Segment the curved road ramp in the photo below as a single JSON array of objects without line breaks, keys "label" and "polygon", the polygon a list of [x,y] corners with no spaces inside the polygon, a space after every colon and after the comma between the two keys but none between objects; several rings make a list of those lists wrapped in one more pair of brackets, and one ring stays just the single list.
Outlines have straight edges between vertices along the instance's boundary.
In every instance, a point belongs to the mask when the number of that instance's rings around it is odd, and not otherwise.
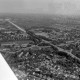
[{"label": "curved road ramp", "polygon": [[1,54],[0,52],[0,80],[19,80],[17,78],[7,63]]}]

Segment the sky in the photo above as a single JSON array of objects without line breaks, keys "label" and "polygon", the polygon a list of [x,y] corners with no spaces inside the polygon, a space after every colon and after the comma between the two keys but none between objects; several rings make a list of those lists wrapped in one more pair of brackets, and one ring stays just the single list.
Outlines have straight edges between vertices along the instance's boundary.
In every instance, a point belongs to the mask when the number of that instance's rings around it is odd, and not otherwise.
[{"label": "sky", "polygon": [[47,14],[51,14],[66,15],[80,15],[80,0],[0,0],[0,13],[36,13]]}]

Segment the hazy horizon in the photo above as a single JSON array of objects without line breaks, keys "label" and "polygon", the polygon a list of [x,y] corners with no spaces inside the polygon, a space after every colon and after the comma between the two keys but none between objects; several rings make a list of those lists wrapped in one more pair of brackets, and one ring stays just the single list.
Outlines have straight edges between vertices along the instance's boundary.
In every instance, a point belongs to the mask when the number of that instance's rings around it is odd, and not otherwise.
[{"label": "hazy horizon", "polygon": [[58,15],[63,15],[70,16],[75,15],[76,16],[80,15],[80,0],[0,0],[0,13],[17,13],[30,14],[28,13],[35,14],[43,14]]}]

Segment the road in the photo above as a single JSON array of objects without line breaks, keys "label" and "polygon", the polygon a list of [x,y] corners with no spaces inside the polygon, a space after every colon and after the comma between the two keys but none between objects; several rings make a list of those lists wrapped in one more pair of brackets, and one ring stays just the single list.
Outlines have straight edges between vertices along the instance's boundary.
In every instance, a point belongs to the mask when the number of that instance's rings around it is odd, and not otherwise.
[{"label": "road", "polygon": [[5,19],[5,20],[14,26],[21,31],[25,33],[27,32],[22,28],[9,20],[10,19]]},{"label": "road", "polygon": [[79,58],[70,52],[59,47],[55,45],[48,41],[45,41],[48,43],[52,46],[56,48],[57,49],[59,49],[57,50],[65,53],[71,56],[71,57],[77,59],[80,63],[80,58]]},{"label": "road", "polygon": [[50,43],[49,41],[48,43],[58,49],[58,51],[59,51],[63,52],[67,54],[73,58],[79,61],[80,63],[80,58],[79,58],[70,52],[59,47]]},{"label": "road", "polygon": [[[47,43],[48,43],[58,49],[58,50],[66,53],[80,62],[80,58],[79,58],[74,55],[71,52],[68,52],[67,50],[65,50],[55,45],[51,44],[50,42],[47,41]],[[9,19],[6,19],[6,21],[7,21],[17,28],[23,32],[26,33],[26,31],[22,28],[10,21]],[[39,37],[39,36],[35,35],[36,36]],[[31,35],[32,36],[32,35]],[[34,36],[34,35],[33,35]]]},{"label": "road", "polygon": [[73,52],[70,52],[59,47],[51,43],[52,40],[48,38],[37,35],[34,33],[32,33],[28,32],[29,35],[32,36],[37,39],[42,39],[43,40],[47,43],[48,43],[55,48],[59,50],[58,51],[64,52],[66,54],[70,56],[80,62],[80,58],[79,58],[73,54],[71,53]]}]

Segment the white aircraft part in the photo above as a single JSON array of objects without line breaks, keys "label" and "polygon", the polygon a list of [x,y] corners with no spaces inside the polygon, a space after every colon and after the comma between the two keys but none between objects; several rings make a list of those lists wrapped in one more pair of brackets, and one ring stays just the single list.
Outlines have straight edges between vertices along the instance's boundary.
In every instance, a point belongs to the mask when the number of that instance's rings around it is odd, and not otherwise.
[{"label": "white aircraft part", "polygon": [[0,52],[0,80],[19,80],[17,78],[7,63],[1,54]]}]

